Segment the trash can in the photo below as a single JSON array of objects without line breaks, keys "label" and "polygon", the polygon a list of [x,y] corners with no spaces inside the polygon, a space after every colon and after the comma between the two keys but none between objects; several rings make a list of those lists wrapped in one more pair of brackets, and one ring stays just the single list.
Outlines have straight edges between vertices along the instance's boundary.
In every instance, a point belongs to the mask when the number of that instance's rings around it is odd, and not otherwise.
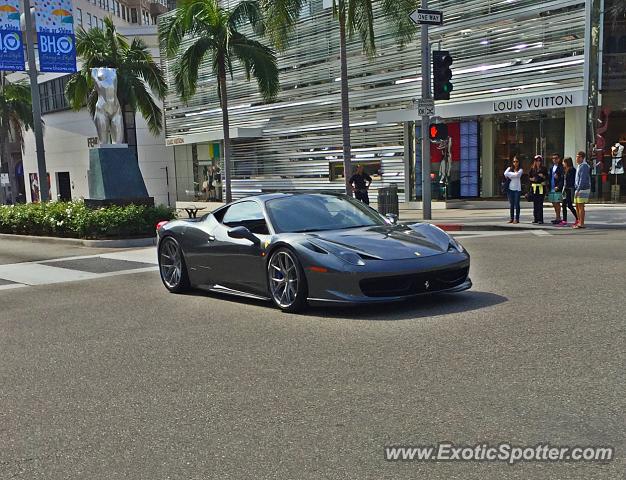
[{"label": "trash can", "polygon": [[383,215],[391,213],[399,216],[399,211],[398,190],[397,185],[393,184],[391,186],[378,189],[378,211]]}]

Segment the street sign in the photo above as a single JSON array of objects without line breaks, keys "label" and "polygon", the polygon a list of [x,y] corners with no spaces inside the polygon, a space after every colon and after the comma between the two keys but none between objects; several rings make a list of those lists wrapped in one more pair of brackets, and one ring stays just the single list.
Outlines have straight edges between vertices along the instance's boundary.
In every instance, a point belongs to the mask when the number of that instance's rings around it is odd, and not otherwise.
[{"label": "street sign", "polygon": [[426,115],[431,116],[435,116],[435,104],[433,99],[418,99],[413,101],[413,107],[417,112],[418,116],[424,116]]},{"label": "street sign", "polygon": [[425,115],[431,116],[435,115],[435,109],[434,105],[432,106],[427,106],[421,107],[423,106],[418,106],[417,110],[418,116],[427,116]]},{"label": "street sign", "polygon": [[417,9],[410,14],[411,20],[417,25],[443,25],[443,12],[441,11],[421,9]]}]

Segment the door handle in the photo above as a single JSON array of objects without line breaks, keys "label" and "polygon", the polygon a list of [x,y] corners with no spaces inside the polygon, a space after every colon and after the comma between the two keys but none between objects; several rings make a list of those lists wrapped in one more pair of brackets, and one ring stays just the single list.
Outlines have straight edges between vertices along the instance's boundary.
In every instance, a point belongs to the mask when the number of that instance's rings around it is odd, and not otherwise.
[{"label": "door handle", "polygon": [[215,241],[215,237],[211,235],[209,235],[208,238],[208,242],[212,242]]}]

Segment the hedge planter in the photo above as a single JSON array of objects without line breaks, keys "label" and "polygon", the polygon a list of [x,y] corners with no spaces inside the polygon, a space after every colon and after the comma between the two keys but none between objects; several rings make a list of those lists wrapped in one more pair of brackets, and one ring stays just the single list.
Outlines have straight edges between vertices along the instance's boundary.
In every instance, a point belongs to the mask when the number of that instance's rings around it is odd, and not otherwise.
[{"label": "hedge planter", "polygon": [[170,220],[174,218],[174,210],[164,206],[153,207],[140,205],[110,206],[97,209],[89,209],[82,200],[72,202],[57,202],[22,204],[6,206],[0,206],[0,233],[87,239],[111,239],[149,237],[155,236],[155,225],[162,220]]}]

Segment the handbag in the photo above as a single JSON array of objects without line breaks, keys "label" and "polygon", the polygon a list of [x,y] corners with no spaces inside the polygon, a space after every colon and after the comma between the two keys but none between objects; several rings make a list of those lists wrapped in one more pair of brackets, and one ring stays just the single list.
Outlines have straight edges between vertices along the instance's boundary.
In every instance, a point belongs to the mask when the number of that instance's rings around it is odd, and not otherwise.
[{"label": "handbag", "polygon": [[510,187],[511,179],[507,178],[502,182],[501,183],[501,194],[506,195],[507,195],[510,189]]},{"label": "handbag", "polygon": [[529,187],[529,189],[527,193],[525,195],[525,199],[529,202],[533,202],[534,200],[534,196],[532,188],[533,187]]}]

